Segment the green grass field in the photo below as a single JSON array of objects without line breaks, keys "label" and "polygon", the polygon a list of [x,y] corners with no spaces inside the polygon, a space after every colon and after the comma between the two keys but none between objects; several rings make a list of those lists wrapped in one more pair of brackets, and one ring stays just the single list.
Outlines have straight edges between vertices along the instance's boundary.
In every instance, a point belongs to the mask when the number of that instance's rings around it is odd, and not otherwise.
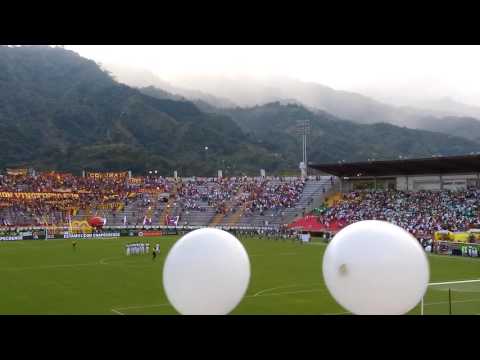
[{"label": "green grass field", "polygon": [[[154,262],[149,255],[128,257],[124,255],[124,245],[135,239],[127,238],[77,241],[77,248],[74,252],[70,240],[5,241],[0,243],[0,314],[92,314],[131,315],[154,314],[163,315],[177,313],[168,303],[162,287],[162,269],[166,254],[178,237],[167,236],[159,238],[149,238],[150,243],[160,243],[162,253]],[[242,241],[248,251],[252,265],[252,277],[246,296],[232,314],[346,314],[345,310],[332,299],[324,284],[322,276],[322,257],[326,245],[319,242],[303,245],[289,241],[279,241],[251,238]],[[449,314],[448,288],[452,289],[452,313],[457,314],[480,314],[480,283],[430,287],[425,300],[425,314]],[[429,259],[431,267],[431,282],[457,281],[480,278],[480,259],[431,255]],[[417,307],[410,313],[419,314],[421,309]]]}]

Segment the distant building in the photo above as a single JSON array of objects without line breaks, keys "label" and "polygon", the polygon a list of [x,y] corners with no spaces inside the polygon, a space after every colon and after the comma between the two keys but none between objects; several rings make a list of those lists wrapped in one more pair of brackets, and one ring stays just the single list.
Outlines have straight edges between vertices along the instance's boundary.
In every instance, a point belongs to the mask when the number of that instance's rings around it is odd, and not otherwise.
[{"label": "distant building", "polygon": [[438,157],[381,161],[373,161],[349,163],[327,164],[308,164],[311,169],[324,173],[334,175],[339,179],[340,189],[343,192],[366,189],[392,189],[408,191],[433,190],[462,190],[480,187],[480,155],[467,155],[463,156]]}]

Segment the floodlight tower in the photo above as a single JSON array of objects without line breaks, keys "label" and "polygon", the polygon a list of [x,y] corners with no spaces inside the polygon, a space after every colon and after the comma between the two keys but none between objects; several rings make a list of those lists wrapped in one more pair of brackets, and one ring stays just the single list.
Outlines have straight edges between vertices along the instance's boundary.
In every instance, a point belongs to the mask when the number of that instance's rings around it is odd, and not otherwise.
[{"label": "floodlight tower", "polygon": [[310,120],[304,119],[305,120],[301,120],[297,121],[297,132],[302,138],[302,161],[300,164],[301,176],[306,178],[307,174],[307,136],[309,135],[310,131]]}]

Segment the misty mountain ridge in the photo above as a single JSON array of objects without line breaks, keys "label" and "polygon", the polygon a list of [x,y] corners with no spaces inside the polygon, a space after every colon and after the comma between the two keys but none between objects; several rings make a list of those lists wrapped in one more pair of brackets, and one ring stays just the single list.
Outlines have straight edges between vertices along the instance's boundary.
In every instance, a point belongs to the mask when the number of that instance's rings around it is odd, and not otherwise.
[{"label": "misty mountain ridge", "polygon": [[[214,78],[215,82],[209,77],[197,77],[191,86],[196,86],[215,95],[215,89],[220,86],[209,86],[209,84],[222,84],[221,88],[223,96],[227,97],[240,104],[247,107],[288,99],[296,101],[310,108],[326,111],[339,117],[361,123],[371,124],[385,122],[400,126],[416,128],[419,122],[419,128],[425,128],[421,123],[424,117],[451,117],[450,121],[457,117],[467,117],[480,119],[480,107],[463,104],[448,97],[440,99],[420,102],[415,106],[395,106],[355,92],[336,90],[331,87],[312,82],[307,82],[285,77],[272,77],[265,80],[255,80],[251,78],[247,81],[230,77]],[[182,85],[189,84],[188,79],[183,79]],[[434,132],[437,129],[431,128]]]},{"label": "misty mountain ridge", "polygon": [[[418,103],[419,107],[407,106],[394,106],[354,92],[340,91],[324,85],[310,82],[305,82],[285,77],[267,77],[259,79],[248,76],[229,77],[215,76],[187,76],[177,79],[179,85],[200,89],[210,94],[214,97],[221,95],[223,99],[231,99],[241,107],[247,107],[275,102],[301,104],[307,107],[313,112],[320,110],[328,112],[340,118],[346,119],[363,124],[388,123],[415,129],[422,129],[441,132],[475,140],[480,139],[480,130],[479,126],[480,108],[460,103],[448,98],[426,101]],[[217,102],[204,96],[200,101],[183,92],[185,96],[196,103],[205,111],[214,112],[214,108],[234,107],[224,102],[221,106],[217,106]],[[162,81],[156,81],[157,77],[152,77],[149,82],[162,85]],[[446,122],[459,120],[463,120],[457,124],[459,128],[453,124],[447,125]],[[124,77],[126,83],[129,83],[125,72]],[[129,85],[136,85],[133,81]]]},{"label": "misty mountain ridge", "polygon": [[324,111],[313,112],[299,104],[270,103],[247,108],[218,108],[199,99],[196,103],[186,100],[180,95],[151,86],[138,89],[119,83],[93,61],[84,58],[72,51],[59,48],[29,46],[14,48],[0,46],[0,130],[4,135],[0,139],[3,154],[0,160],[0,168],[21,166],[63,171],[79,172],[83,169],[103,171],[130,170],[137,174],[149,169],[156,169],[167,176],[178,170],[181,176],[214,176],[217,169],[223,169],[226,176],[245,174],[254,175],[262,168],[271,174],[298,172],[298,164],[301,160],[301,141],[296,131],[297,120],[311,119],[312,129],[309,139],[309,160],[317,162],[334,162],[339,160],[392,159],[400,155],[409,157],[428,156],[433,154],[456,155],[480,151],[480,143],[445,134],[402,128],[388,124],[360,124],[343,119]]},{"label": "misty mountain ridge", "polygon": [[[301,143],[297,130],[297,122],[306,119],[310,119],[311,125],[311,132],[308,139],[309,147],[309,159],[316,162],[335,162],[341,160],[353,161],[365,160],[369,158],[382,159],[394,159],[401,155],[405,157],[428,156],[435,154],[449,155],[469,153],[479,151],[480,147],[478,143],[449,135],[427,131],[416,130],[398,127],[387,123],[367,124],[359,124],[339,118],[322,110],[311,111],[301,104],[287,103],[276,102],[248,107],[241,107],[220,109],[207,105],[209,110],[233,119],[241,129],[253,142],[261,145],[269,152],[284,159],[286,164],[295,164],[299,162],[299,155]],[[151,95],[155,96],[155,92],[149,91]]]},{"label": "misty mountain ridge", "polygon": [[327,86],[311,82],[305,82],[285,77],[268,77],[263,80],[248,76],[229,77],[213,76],[203,76],[185,77],[176,80],[179,86],[195,88],[216,96],[220,95],[233,101],[241,107],[247,107],[266,104],[287,99],[296,101],[310,108],[327,111],[339,117],[362,123],[376,123],[380,122],[399,123],[398,108],[380,102],[360,94],[351,92],[336,90]]},{"label": "misty mountain ridge", "polygon": [[365,124],[359,124],[339,118],[326,112],[318,110],[314,113],[302,106],[293,104],[285,105],[276,102],[247,108],[223,109],[221,113],[230,117],[241,127],[243,131],[250,134],[255,139],[261,139],[263,145],[270,151],[293,155],[288,161],[293,161],[299,150],[299,137],[296,130],[298,120],[310,119],[311,129],[309,136],[309,160],[316,162],[335,162],[339,160],[358,161],[374,158],[378,160],[383,159],[394,159],[401,155],[405,157],[416,157],[429,156],[433,154],[449,155],[467,153],[464,147],[471,147],[471,153],[479,150],[479,144],[462,138],[428,131],[402,128],[387,123]]},{"label": "misty mountain ridge", "polygon": [[415,128],[427,130],[435,129],[439,132],[456,136],[475,141],[480,142],[480,121],[474,118],[469,117],[447,116],[439,118],[439,117],[430,116],[422,119],[422,121],[415,124]]},{"label": "misty mountain ridge", "polygon": [[466,104],[458,101],[450,97],[442,97],[442,98],[426,100],[418,100],[410,105],[419,109],[427,109],[435,115],[441,117],[447,117],[451,116],[456,117],[468,117],[473,118],[480,119],[480,107]]},{"label": "misty mountain ridge", "polygon": [[[157,98],[145,95],[138,90],[116,82],[94,62],[81,57],[74,52],[58,48],[29,47],[11,48],[0,46],[0,129],[4,135],[0,139],[3,155],[0,159],[0,167],[31,166],[37,168],[79,172],[82,168],[100,170],[131,170],[138,173],[153,168],[170,175],[174,169],[185,175],[200,175],[213,174],[218,165],[215,161],[223,160],[231,164],[234,171],[251,171],[276,160],[273,156],[249,140],[232,120],[220,115],[203,113],[191,102]],[[204,148],[207,144],[209,148],[207,155]]]},{"label": "misty mountain ridge", "polygon": [[118,81],[132,87],[141,88],[146,88],[151,86],[165,91],[175,96],[179,96],[187,99],[191,101],[203,101],[216,107],[235,107],[236,105],[233,101],[221,96],[217,96],[198,90],[189,89],[188,87],[182,87],[174,85],[162,79],[149,70],[135,68],[131,67],[112,64],[106,64],[101,67],[107,71]]}]

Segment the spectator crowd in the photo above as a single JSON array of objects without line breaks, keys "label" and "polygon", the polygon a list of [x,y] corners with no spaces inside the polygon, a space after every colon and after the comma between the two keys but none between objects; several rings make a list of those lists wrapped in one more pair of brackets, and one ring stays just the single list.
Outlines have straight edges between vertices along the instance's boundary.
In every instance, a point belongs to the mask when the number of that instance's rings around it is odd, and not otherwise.
[{"label": "spectator crowd", "polygon": [[244,177],[232,178],[218,178],[198,180],[182,183],[178,192],[178,200],[182,203],[185,210],[205,210],[205,205],[199,205],[202,203],[209,207],[214,207],[217,213],[226,214],[237,210],[243,208],[246,216],[257,213],[262,215],[267,210],[279,211],[285,208],[293,207],[299,199],[301,195],[305,184],[304,180],[297,179],[291,180]]},{"label": "spectator crowd", "polygon": [[343,199],[333,206],[324,209],[318,219],[320,223],[328,225],[333,222],[341,222],[346,225],[363,220],[383,220],[396,224],[405,229],[419,239],[430,239],[435,231],[444,230],[455,232],[480,227],[480,190],[476,189],[462,191],[420,191],[416,192],[394,191],[361,191],[351,192],[343,195]]},{"label": "spectator crowd", "polygon": [[121,210],[129,202],[131,198],[136,196],[136,191],[126,180],[126,176],[108,177],[81,177],[68,174],[48,172],[35,176],[29,175],[19,176],[4,175],[0,176],[0,224],[5,226],[22,225],[64,224],[81,210],[90,210],[97,211],[101,209],[109,211]]},{"label": "spectator crowd", "polygon": [[53,172],[47,172],[37,175],[0,175],[0,226],[15,226],[57,224],[65,225],[79,214],[95,214],[100,211],[109,213],[114,217],[131,203],[130,219],[125,219],[124,224],[138,225],[139,223],[148,224],[152,222],[152,217],[159,217],[166,206],[180,210],[175,215],[181,215],[185,212],[214,210],[217,214],[229,214],[241,209],[246,216],[263,213],[268,210],[273,210],[275,214],[286,208],[294,207],[300,198],[306,181],[296,178],[267,178],[241,177],[219,178],[166,178],[159,176],[128,177],[126,173],[100,173],[84,176]]}]

